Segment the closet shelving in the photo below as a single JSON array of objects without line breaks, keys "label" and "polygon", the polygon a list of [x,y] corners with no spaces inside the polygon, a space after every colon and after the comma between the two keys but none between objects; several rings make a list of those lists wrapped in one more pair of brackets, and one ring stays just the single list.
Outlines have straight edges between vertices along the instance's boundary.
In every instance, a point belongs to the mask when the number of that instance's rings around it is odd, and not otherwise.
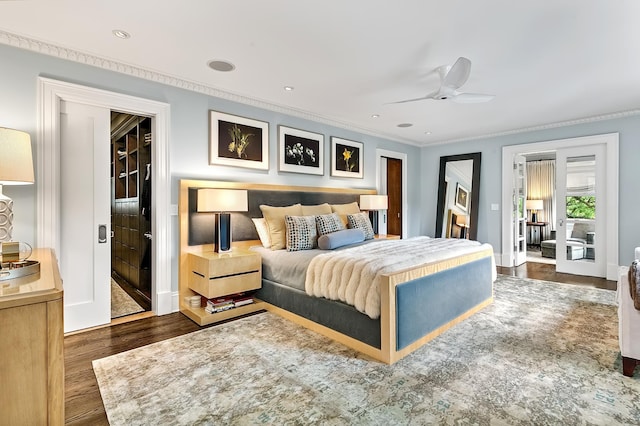
[{"label": "closet shelving", "polygon": [[[150,209],[148,205],[143,205],[143,191],[151,162],[152,136],[151,118],[113,112],[111,141],[112,147],[112,228],[113,232],[112,245],[112,267],[114,278],[126,281],[142,295],[150,301],[151,291],[150,258],[151,250],[150,238],[144,235],[151,235],[151,216],[143,213],[143,209]],[[150,195],[150,182],[147,182],[146,196]]]}]

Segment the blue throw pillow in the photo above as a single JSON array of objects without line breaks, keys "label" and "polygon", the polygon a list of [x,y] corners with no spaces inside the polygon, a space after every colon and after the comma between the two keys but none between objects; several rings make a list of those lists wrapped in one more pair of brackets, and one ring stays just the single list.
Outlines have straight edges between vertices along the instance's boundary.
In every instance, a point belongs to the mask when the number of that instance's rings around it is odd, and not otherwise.
[{"label": "blue throw pillow", "polygon": [[326,250],[330,250],[347,245],[362,242],[365,238],[364,232],[360,229],[346,229],[323,235],[317,239],[319,249]]}]

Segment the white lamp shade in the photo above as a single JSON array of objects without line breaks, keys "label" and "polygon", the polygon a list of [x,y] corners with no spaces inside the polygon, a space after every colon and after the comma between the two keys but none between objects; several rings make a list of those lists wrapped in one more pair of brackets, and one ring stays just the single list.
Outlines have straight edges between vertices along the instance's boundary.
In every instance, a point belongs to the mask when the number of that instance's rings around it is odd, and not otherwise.
[{"label": "white lamp shade", "polygon": [[543,208],[543,200],[526,200],[526,209],[529,210],[542,210]]},{"label": "white lamp shade", "polygon": [[369,211],[372,210],[388,210],[388,199],[387,195],[360,195],[360,209]]},{"label": "white lamp shade", "polygon": [[0,185],[17,185],[30,184],[34,183],[34,173],[30,137],[28,133],[12,129],[4,128],[0,128]]},{"label": "white lamp shade", "polygon": [[241,212],[248,211],[248,197],[247,190],[224,189],[212,188],[204,188],[198,190],[197,203],[197,212]]}]

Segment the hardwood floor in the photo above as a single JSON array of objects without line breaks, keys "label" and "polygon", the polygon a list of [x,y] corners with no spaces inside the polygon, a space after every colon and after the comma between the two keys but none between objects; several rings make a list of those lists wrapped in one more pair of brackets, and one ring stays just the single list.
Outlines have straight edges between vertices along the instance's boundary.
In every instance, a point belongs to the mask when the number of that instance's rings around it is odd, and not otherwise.
[{"label": "hardwood floor", "polygon": [[[64,341],[65,359],[65,405],[66,425],[108,425],[107,419],[97,383],[92,367],[92,361],[101,358],[202,329],[181,313],[174,313],[169,315],[148,318],[67,336]],[[575,284],[607,289],[616,289],[616,282],[599,278],[587,277],[556,273],[554,265],[529,262],[519,267],[513,268],[498,267],[498,273],[512,276]]]}]

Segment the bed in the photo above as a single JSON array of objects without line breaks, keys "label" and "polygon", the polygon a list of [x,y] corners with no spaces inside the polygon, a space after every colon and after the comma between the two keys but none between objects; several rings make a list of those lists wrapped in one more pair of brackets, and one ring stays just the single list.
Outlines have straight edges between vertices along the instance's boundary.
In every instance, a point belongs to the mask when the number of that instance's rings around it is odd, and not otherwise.
[{"label": "bed", "polygon": [[[199,187],[248,189],[249,212],[232,214],[234,247],[250,248],[261,254],[263,266],[262,288],[255,295],[262,301],[260,307],[329,337],[380,361],[391,364],[406,356],[451,327],[492,303],[495,268],[492,246],[478,243],[474,249],[458,251],[452,256],[443,256],[376,275],[376,282],[379,286],[378,315],[369,315],[342,301],[310,295],[299,280],[293,287],[272,270],[292,252],[262,248],[252,218],[261,217],[260,205],[285,206],[299,202],[304,205],[353,203],[362,194],[373,194],[375,190],[301,187],[193,180],[181,180],[180,185],[180,300],[188,296],[186,258],[189,252],[212,250],[213,230],[213,219],[210,214],[198,213],[195,208],[195,195]],[[371,241],[361,245],[380,248],[384,245],[411,243],[403,240],[395,241]],[[336,250],[370,250],[354,246]],[[311,259],[320,253],[302,253]],[[307,270],[303,261],[300,271]]]}]

